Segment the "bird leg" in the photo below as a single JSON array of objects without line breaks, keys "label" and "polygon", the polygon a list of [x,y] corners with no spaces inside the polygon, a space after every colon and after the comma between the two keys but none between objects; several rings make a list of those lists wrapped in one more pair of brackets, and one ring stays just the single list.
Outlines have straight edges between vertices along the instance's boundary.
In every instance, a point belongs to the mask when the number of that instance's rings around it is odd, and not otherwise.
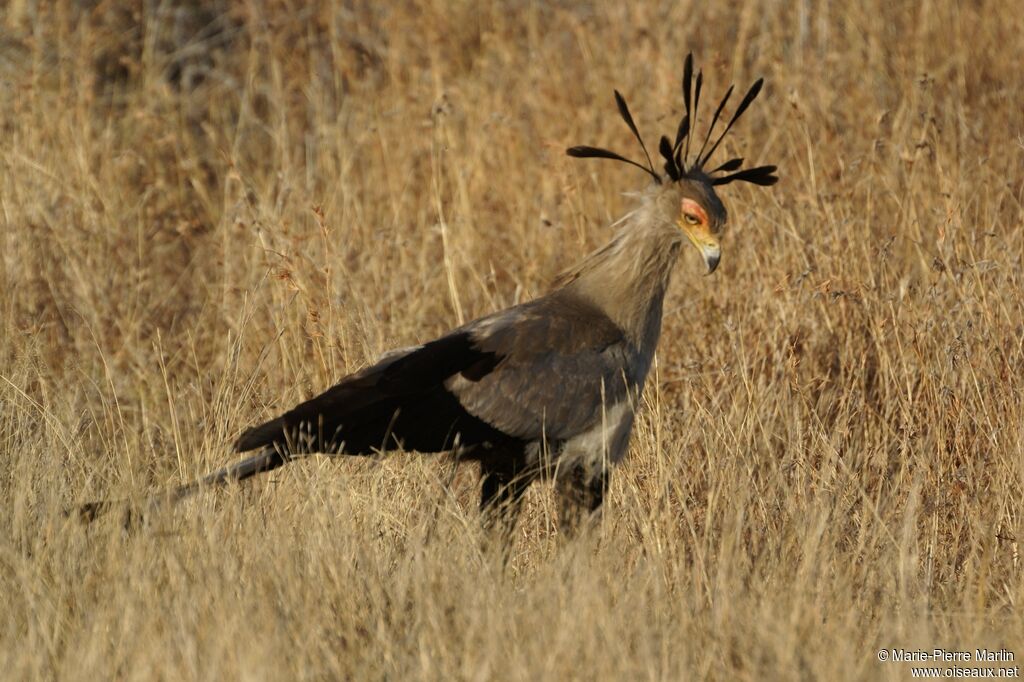
[{"label": "bird leg", "polygon": [[606,467],[601,467],[597,472],[582,464],[573,464],[564,471],[559,471],[556,480],[556,486],[560,497],[559,524],[560,533],[567,537],[573,537],[579,533],[581,527],[590,525],[591,521],[597,517],[610,483],[610,470]]},{"label": "bird leg", "polygon": [[506,551],[511,542],[513,532],[517,524],[523,495],[536,476],[520,463],[514,460],[495,461],[481,460],[481,498],[480,507],[483,518],[483,524],[489,535],[497,537]]}]

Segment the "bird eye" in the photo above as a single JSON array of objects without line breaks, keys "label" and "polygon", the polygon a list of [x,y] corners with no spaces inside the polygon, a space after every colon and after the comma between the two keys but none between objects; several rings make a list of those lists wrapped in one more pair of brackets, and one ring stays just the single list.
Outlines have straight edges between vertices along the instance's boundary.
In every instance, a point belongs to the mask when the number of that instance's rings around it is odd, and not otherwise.
[{"label": "bird eye", "polygon": [[692,214],[686,213],[684,216],[687,223],[691,225],[698,225],[700,222],[699,218]]}]

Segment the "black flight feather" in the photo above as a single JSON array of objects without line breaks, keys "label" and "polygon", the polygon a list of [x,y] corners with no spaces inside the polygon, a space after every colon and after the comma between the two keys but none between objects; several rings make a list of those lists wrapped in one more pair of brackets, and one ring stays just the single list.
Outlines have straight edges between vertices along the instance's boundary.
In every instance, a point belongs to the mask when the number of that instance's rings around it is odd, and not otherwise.
[{"label": "black flight feather", "polygon": [[449,449],[452,427],[457,425],[467,444],[478,436],[484,440],[495,437],[494,429],[468,414],[443,385],[449,377],[466,372],[477,381],[494,370],[503,358],[497,353],[477,348],[470,331],[453,333],[423,345],[396,359],[387,359],[343,379],[333,387],[276,418],[244,432],[235,443],[235,450],[245,451],[261,447],[277,447],[293,455],[308,452],[367,454],[387,443],[392,436],[405,442],[410,448],[430,452]]},{"label": "black flight feather", "polygon": [[763,85],[763,78],[759,78],[750,88],[723,132],[711,148],[702,159],[698,159],[698,165],[703,166],[712,155],[733,125],[745,111],[757,96]]},{"label": "black flight feather", "polygon": [[578,158],[601,158],[621,161],[637,167],[651,175],[660,183],[660,177],[650,169],[617,153],[604,149],[587,146],[574,146],[565,151],[570,156]]},{"label": "black flight feather", "polygon": [[777,168],[773,165],[768,165],[742,170],[723,177],[712,179],[712,185],[717,186],[728,184],[735,181],[740,181],[762,186],[769,186],[774,184],[778,181],[778,177],[773,174]]},{"label": "black flight feather", "polygon": [[630,113],[625,100],[616,89],[614,92],[616,101],[620,114],[631,130],[638,141],[646,157],[651,174],[657,179],[659,178],[655,170],[648,152],[640,134]]}]

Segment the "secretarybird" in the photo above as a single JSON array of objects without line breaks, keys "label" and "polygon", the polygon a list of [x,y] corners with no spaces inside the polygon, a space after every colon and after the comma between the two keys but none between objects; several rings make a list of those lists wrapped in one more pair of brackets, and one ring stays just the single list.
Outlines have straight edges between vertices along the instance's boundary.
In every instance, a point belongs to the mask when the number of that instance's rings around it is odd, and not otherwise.
[{"label": "secretarybird", "polygon": [[[694,156],[690,152],[703,77],[693,73],[692,54],[685,59],[682,87],[685,111],[673,140],[662,135],[659,147],[664,173],[656,171],[623,97],[615,90],[617,108],[643,150],[646,166],[604,149],[577,145],[566,151],[572,157],[612,159],[632,164],[649,174],[651,182],[638,195],[638,205],[615,223],[616,232],[609,242],[560,275],[547,295],[470,322],[428,343],[388,353],[375,364],[342,379],[337,385],[272,420],[243,432],[234,449],[257,454],[153,500],[176,501],[203,487],[238,481],[279,467],[307,454],[364,455],[395,449],[431,453],[451,451],[459,462],[479,462],[482,480],[480,505],[490,520],[500,519],[507,530],[514,525],[522,494],[539,477],[554,479],[562,500],[562,524],[566,528],[600,507],[609,483],[611,467],[625,456],[640,398],[660,336],[664,296],[681,247],[687,239],[699,250],[710,274],[717,268],[727,213],[714,188],[738,181],[770,186],[777,181],[775,165],[741,169],[744,160],[737,157],[708,170],[708,162],[728,132],[759,93],[764,79],[757,80],[739,103],[724,130],[709,147],[712,134],[733,91],[731,86],[718,106]],[[92,519],[106,504],[97,502],[80,508],[82,516]]]}]

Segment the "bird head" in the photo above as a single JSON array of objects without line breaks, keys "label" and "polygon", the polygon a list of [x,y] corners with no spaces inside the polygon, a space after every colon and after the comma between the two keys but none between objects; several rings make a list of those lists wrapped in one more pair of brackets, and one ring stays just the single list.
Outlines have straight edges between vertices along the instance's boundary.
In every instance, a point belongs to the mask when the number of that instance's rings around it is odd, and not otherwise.
[{"label": "bird head", "polygon": [[709,180],[705,177],[682,178],[674,183],[676,205],[672,207],[677,214],[675,224],[700,253],[710,274],[717,268],[721,254],[720,240],[727,221],[727,212]]},{"label": "bird head", "polygon": [[660,137],[659,152],[664,160],[664,176],[656,170],[623,96],[616,89],[615,99],[620,114],[640,144],[646,160],[645,166],[610,150],[587,146],[576,146],[568,149],[566,154],[579,158],[606,158],[631,164],[648,173],[665,191],[663,195],[676,204],[671,211],[679,213],[675,223],[702,255],[709,274],[717,268],[721,253],[719,240],[727,219],[727,213],[714,188],[737,180],[763,186],[774,185],[778,180],[774,164],[742,169],[744,158],[734,158],[706,171],[710,159],[728,132],[757,96],[763,85],[763,78],[755,81],[737,107],[725,128],[713,144],[707,147],[713,131],[733,91],[733,86],[729,87],[714,113],[712,121],[695,156],[690,157],[690,144],[704,78],[700,70],[694,79],[692,53],[685,59],[682,83],[685,111],[676,132],[674,142],[664,135]]}]

